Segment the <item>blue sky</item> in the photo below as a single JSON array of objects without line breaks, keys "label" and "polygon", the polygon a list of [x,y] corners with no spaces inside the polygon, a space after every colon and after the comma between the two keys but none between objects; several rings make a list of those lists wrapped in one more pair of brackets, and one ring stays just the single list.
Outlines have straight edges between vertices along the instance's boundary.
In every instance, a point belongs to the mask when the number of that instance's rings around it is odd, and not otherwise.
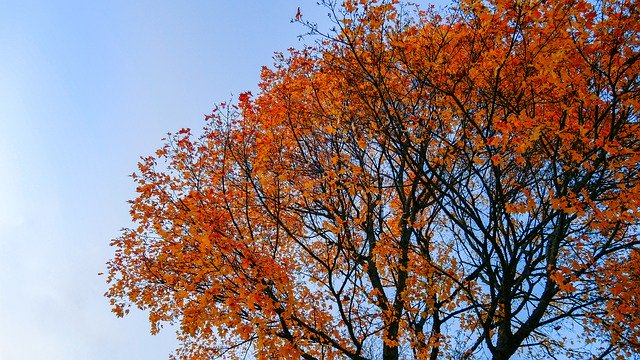
[{"label": "blue sky", "polygon": [[163,359],[176,347],[172,330],[150,337],[145,313],[137,311],[121,320],[112,315],[103,294],[106,290],[103,278],[97,275],[113,252],[108,243],[129,221],[126,200],[133,197],[134,185],[127,176],[135,170],[137,159],[159,147],[164,133],[186,127],[201,128],[204,114],[210,112],[214,104],[246,90],[255,90],[261,65],[270,64],[273,52],[302,44],[296,37],[305,29],[289,22],[299,5],[307,17],[324,21],[326,11],[315,6],[315,1],[100,1],[6,1],[0,2],[0,359]]}]

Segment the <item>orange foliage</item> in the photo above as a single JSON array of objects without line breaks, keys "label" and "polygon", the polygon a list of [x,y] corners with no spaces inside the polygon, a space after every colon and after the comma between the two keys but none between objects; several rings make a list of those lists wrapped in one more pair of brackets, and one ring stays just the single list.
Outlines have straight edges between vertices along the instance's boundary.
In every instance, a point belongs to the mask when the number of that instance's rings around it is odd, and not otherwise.
[{"label": "orange foliage", "polygon": [[132,305],[148,310],[153,333],[165,322],[180,324],[178,358],[242,357],[248,350],[258,359],[470,358],[491,355],[495,360],[530,354],[567,354],[574,357],[631,356],[640,353],[639,311],[640,129],[639,119],[640,17],[635,0],[592,2],[581,0],[538,1],[462,0],[441,15],[432,9],[411,11],[393,1],[347,1],[334,12],[337,31],[322,35],[316,46],[277,56],[275,66],[263,69],[259,95],[241,94],[236,105],[221,104],[206,120],[207,124],[199,137],[186,128],[170,136],[154,156],[143,158],[135,175],[138,197],[131,202],[131,216],[136,225],[112,241],[116,254],[108,264],[110,289],[107,294],[118,317]]}]

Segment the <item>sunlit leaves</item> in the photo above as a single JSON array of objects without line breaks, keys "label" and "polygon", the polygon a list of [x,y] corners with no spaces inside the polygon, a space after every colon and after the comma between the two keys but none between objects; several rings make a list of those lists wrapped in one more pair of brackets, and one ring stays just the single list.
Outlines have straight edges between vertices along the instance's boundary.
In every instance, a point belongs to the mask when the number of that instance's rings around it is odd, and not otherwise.
[{"label": "sunlit leaves", "polygon": [[[331,359],[468,357],[561,354],[577,357],[628,356],[640,350],[638,339],[638,224],[640,213],[640,127],[638,123],[639,14],[632,0],[593,4],[587,1],[462,1],[439,14],[432,9],[413,12],[393,1],[345,1],[342,8],[334,8],[336,32],[320,33],[317,45],[277,55],[275,65],[263,68],[259,94],[242,93],[235,104],[221,104],[208,116],[202,132],[185,129],[169,135],[155,155],[142,158],[133,179],[139,196],[130,203],[134,227],[112,241],[116,253],[109,265],[110,298],[115,314],[122,317],[131,305],[148,310],[153,333],[165,322],[178,323],[181,346],[175,355],[180,358],[243,357],[247,352],[258,358]],[[564,326],[574,326],[571,334],[561,331]]]}]

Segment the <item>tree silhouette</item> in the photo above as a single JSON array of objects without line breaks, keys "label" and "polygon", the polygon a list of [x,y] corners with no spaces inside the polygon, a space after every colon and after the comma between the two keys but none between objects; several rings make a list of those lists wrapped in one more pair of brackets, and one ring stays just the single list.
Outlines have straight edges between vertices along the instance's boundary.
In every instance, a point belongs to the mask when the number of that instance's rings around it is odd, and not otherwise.
[{"label": "tree silhouette", "polygon": [[187,128],[169,136],[154,156],[144,157],[134,178],[139,196],[131,202],[131,216],[136,225],[112,241],[116,254],[108,264],[110,289],[107,294],[117,315],[122,316],[131,305],[148,310],[153,333],[165,322],[179,322],[177,358],[231,357],[329,359],[400,359],[548,357],[607,358],[639,356],[640,346],[640,248],[638,238],[640,211],[639,37],[640,19],[636,1],[461,1],[444,12],[417,9],[391,1],[346,1],[340,6],[325,2],[335,21],[335,30],[324,34],[311,23],[306,23],[320,39],[316,45],[276,56],[275,66],[263,69],[259,95],[241,94],[236,104],[220,104],[208,118],[203,132],[196,137]]}]

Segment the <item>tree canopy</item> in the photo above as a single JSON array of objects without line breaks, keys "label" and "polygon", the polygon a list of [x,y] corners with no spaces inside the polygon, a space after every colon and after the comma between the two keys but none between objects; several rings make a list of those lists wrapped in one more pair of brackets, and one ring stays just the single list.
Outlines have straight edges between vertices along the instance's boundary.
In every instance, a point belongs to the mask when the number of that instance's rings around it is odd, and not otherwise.
[{"label": "tree canopy", "polygon": [[318,43],[276,57],[274,66],[263,68],[259,94],[242,93],[234,104],[220,104],[206,119],[204,130],[194,135],[188,128],[169,135],[154,156],[143,157],[133,178],[138,190],[130,211],[134,226],[112,241],[116,253],[108,264],[109,300],[120,317],[132,306],[148,310],[153,333],[165,323],[177,323],[181,346],[173,356],[186,359],[254,357],[258,359],[453,359],[530,357],[623,358],[640,355],[640,117],[640,18],[637,1],[535,0],[462,0],[441,11],[388,1],[345,1],[340,5],[327,1],[336,29],[325,32],[306,22]]}]

